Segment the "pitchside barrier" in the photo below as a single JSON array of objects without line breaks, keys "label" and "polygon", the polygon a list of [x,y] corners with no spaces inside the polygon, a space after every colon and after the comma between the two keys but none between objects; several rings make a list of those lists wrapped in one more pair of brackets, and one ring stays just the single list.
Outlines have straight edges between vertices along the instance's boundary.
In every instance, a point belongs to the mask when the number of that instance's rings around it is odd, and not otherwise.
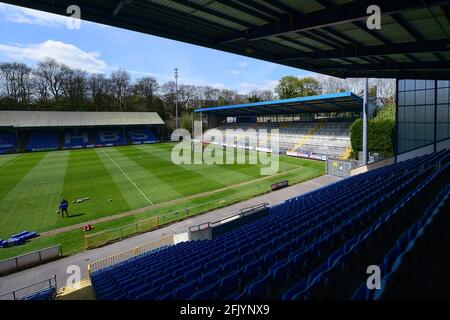
[{"label": "pitchside barrier", "polygon": [[114,265],[144,253],[152,251],[162,247],[169,246],[174,244],[174,237],[175,236],[171,235],[141,246],[136,247],[131,249],[100,260],[94,262],[88,265],[88,269],[89,275],[94,272],[101,269]]},{"label": "pitchside barrier", "polygon": [[0,276],[8,274],[39,265],[57,259],[61,256],[61,245],[57,245],[51,247],[42,249],[0,261]]},{"label": "pitchside barrier", "polygon": [[[253,192],[240,193],[194,206],[159,216],[157,216],[141,220],[136,223],[113,229],[106,230],[91,234],[84,235],[84,245],[85,249],[92,249],[106,245],[112,242],[120,240],[134,235],[151,231],[157,229],[162,226],[173,222],[178,221],[209,211],[228,206],[250,198],[253,193]],[[258,191],[260,192],[262,188],[258,187]]]},{"label": "pitchside barrier", "polygon": [[103,246],[117,240],[123,239],[133,235],[150,231],[159,228],[159,217],[157,216],[138,221],[136,223],[113,229],[106,230],[92,234],[85,235],[84,239],[85,249],[91,249]]},{"label": "pitchside barrier", "polygon": [[54,288],[55,292],[57,292],[57,282],[56,275],[52,275],[54,276],[48,279],[31,284],[0,295],[0,301],[7,300],[19,300],[23,298],[42,291],[49,289]]}]

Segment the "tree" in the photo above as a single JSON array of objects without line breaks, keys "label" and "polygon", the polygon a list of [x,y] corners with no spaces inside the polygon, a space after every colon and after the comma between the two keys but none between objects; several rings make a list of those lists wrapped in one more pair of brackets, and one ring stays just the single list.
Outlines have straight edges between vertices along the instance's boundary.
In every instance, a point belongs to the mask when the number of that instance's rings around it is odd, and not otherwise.
[{"label": "tree", "polygon": [[320,81],[313,77],[305,77],[300,79],[299,86],[299,94],[298,96],[304,97],[311,96],[320,95],[322,91],[322,87]]},{"label": "tree", "polygon": [[54,99],[58,100],[62,94],[63,88],[63,82],[67,75],[70,69],[63,64],[58,63],[55,59],[51,58],[47,58],[38,64],[36,72],[37,77],[41,79],[39,80],[45,82],[45,86],[41,86],[42,88],[45,87],[49,90]]},{"label": "tree", "polygon": [[299,89],[301,85],[300,79],[294,76],[284,76],[279,82],[275,89],[275,91],[280,99],[285,99],[292,98],[300,96],[299,95],[300,90]]},{"label": "tree", "polygon": [[252,90],[247,96],[247,100],[251,103],[256,102],[273,100],[274,99],[273,92],[269,90],[264,90],[260,91],[256,90]]},{"label": "tree", "polygon": [[114,71],[111,75],[111,92],[114,98],[117,106],[119,110],[123,111],[126,109],[126,105],[127,101],[126,101],[130,94],[130,77],[129,73],[125,70],[119,69],[121,70]]},{"label": "tree", "polygon": [[376,93],[377,97],[381,98],[385,104],[394,104],[395,102],[396,83],[395,79],[374,79],[373,81],[377,91]]},{"label": "tree", "polygon": [[0,65],[0,76],[2,81],[4,94],[12,101],[23,104],[29,104],[30,102],[32,91],[32,70],[26,65],[22,63],[4,63]]},{"label": "tree", "polygon": [[346,91],[346,85],[344,80],[342,79],[337,78],[329,76],[319,76],[318,80],[320,81],[322,89],[322,93],[325,94],[331,94],[335,93],[344,92]]},{"label": "tree", "polygon": [[66,74],[62,86],[64,95],[69,105],[69,109],[72,110],[82,109],[86,104],[86,99],[88,83],[86,71],[80,70],[79,69],[73,70],[69,69]]},{"label": "tree", "polygon": [[107,79],[104,74],[93,74],[89,76],[88,83],[88,95],[90,99],[92,106],[94,110],[108,110],[112,99],[110,93],[111,87],[111,83],[110,79]]},{"label": "tree", "polygon": [[286,99],[290,98],[311,96],[320,94],[322,90],[321,82],[313,77],[298,78],[294,76],[284,76],[279,82],[275,90],[278,95],[280,99]]},{"label": "tree", "polygon": [[145,77],[138,79],[136,84],[135,87],[136,94],[141,96],[144,97],[145,101],[146,110],[149,111],[153,110],[153,100],[159,89],[159,85],[156,79],[152,77]]}]

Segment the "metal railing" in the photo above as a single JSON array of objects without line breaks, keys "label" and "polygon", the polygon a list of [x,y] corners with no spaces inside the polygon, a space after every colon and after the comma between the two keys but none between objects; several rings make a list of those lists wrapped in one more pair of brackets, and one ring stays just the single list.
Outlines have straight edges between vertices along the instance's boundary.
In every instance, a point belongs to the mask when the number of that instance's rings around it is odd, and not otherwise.
[{"label": "metal railing", "polygon": [[[238,193],[226,197],[211,201],[162,215],[144,219],[132,224],[121,227],[106,230],[84,236],[84,245],[85,249],[92,249],[106,245],[112,242],[116,241],[138,234],[154,230],[164,225],[206,212],[231,205],[242,201],[250,197],[251,193]],[[261,187],[257,189],[261,192]]]},{"label": "metal railing", "polygon": [[88,269],[89,275],[93,272],[97,271],[104,268],[114,265],[127,260],[131,258],[156,249],[174,244],[174,239],[173,235],[165,237],[144,245],[133,248],[128,250],[108,257],[94,262],[88,265]]},{"label": "metal railing", "polygon": [[[56,292],[57,292],[57,284],[56,275],[53,275],[53,277],[32,284],[27,286],[22,287],[6,293],[0,295],[0,300],[19,300],[25,297],[30,296],[37,293],[50,288],[54,287]],[[26,289],[31,289],[29,288],[42,284],[46,284],[45,287],[41,287],[40,289],[31,291]],[[17,293],[21,291],[26,291],[26,293],[19,295]]]},{"label": "metal railing", "polygon": [[262,209],[266,208],[269,204],[265,202],[266,203],[262,203],[248,207],[243,208],[239,210],[240,212],[236,214],[223,218],[213,222],[207,222],[199,224],[192,226],[189,227],[189,231],[196,231],[201,230],[206,228],[210,228],[218,224],[220,224],[228,220],[232,220],[246,216],[250,215],[261,209]]},{"label": "metal railing", "polygon": [[93,234],[89,234],[84,236],[84,245],[85,249],[91,249],[103,246],[112,242],[120,240],[131,236],[137,234],[146,232],[151,231],[159,227],[159,217],[157,216],[138,221],[138,222],[124,226],[112,229],[101,231]]}]

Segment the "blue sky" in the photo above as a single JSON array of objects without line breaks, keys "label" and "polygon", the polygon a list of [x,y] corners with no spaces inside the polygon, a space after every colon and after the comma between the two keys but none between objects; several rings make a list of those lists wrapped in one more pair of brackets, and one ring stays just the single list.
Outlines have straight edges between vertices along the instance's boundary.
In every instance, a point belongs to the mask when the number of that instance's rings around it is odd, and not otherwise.
[{"label": "blue sky", "polygon": [[82,21],[79,29],[69,29],[65,17],[50,14],[0,3],[0,62],[19,61],[34,65],[45,57],[50,56],[72,67],[94,72],[109,73],[113,70],[121,68],[129,71],[134,79],[151,74],[161,83],[172,79],[174,66],[180,69],[180,83],[198,85],[208,85],[219,88],[230,88],[242,93],[255,89],[272,89],[280,78],[286,75],[304,76],[311,75],[310,72],[192,45],[139,33]]}]

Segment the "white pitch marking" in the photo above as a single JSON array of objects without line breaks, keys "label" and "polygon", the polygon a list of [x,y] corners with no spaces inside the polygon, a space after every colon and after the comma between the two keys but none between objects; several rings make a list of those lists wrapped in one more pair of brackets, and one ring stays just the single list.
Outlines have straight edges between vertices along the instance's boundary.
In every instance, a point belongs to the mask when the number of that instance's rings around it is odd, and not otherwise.
[{"label": "white pitch marking", "polygon": [[153,203],[144,193],[137,185],[126,173],[108,154],[102,149],[100,149],[115,165],[123,174],[134,186],[141,194],[152,206],[154,205]]},{"label": "white pitch marking", "polygon": [[0,171],[6,168],[7,167],[8,167],[12,164],[17,160],[22,157],[23,157],[23,154],[22,154],[18,156],[14,159],[8,162],[1,166],[0,167]]}]

